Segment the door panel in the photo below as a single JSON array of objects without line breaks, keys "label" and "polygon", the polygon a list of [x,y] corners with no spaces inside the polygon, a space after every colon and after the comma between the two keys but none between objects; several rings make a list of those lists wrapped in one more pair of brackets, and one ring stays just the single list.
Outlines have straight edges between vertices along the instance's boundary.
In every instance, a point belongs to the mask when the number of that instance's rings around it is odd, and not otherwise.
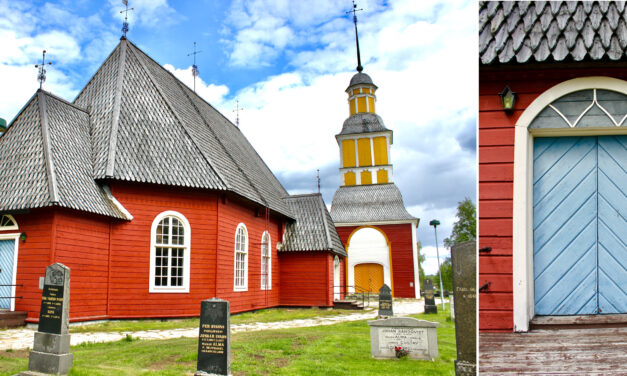
[{"label": "door panel", "polygon": [[596,292],[597,288],[596,266],[597,262],[597,218],[596,211],[597,159],[595,138],[572,138],[539,138],[535,140],[534,157],[533,215],[534,219],[534,267],[535,309],[537,314],[546,315],[592,314],[597,312]]},{"label": "door panel", "polygon": [[627,313],[627,223],[625,217],[627,213],[627,197],[625,193],[627,186],[627,174],[625,170],[627,158],[627,136],[599,137],[598,153],[599,157],[598,209],[599,223],[598,227],[599,291],[599,309],[601,313]]},{"label": "door panel", "polygon": [[354,269],[355,277],[356,292],[373,292],[378,293],[383,284],[384,279],[383,276],[383,269],[382,265],[371,263],[357,264]]},{"label": "door panel", "polygon": [[[14,257],[14,250],[15,240],[0,240],[0,285],[7,285],[12,284],[12,277]],[[12,290],[12,286],[0,286],[0,297],[6,297],[4,298],[0,298],[0,309],[10,309],[11,305],[10,304],[11,300],[7,297],[11,296]]]}]

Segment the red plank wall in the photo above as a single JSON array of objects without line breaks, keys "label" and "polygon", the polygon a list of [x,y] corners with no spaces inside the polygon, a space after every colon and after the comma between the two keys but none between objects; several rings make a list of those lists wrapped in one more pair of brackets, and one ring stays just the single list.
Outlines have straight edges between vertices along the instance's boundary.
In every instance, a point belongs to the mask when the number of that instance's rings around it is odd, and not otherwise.
[{"label": "red plank wall", "polygon": [[[395,297],[402,297],[415,298],[415,287],[409,284],[414,282],[412,231],[415,231],[414,224],[407,224],[380,225],[374,226],[362,226],[365,227],[374,227],[385,233],[385,235],[390,243],[392,256],[393,293]],[[357,226],[351,226],[347,227],[337,227],[338,234],[348,253],[347,243],[349,238],[354,231],[360,227]]]},{"label": "red plank wall", "polygon": [[15,311],[28,311],[28,318],[38,317],[40,307],[42,290],[39,290],[39,277],[44,276],[45,269],[51,262],[51,256],[50,251],[53,241],[52,231],[54,219],[54,211],[49,209],[36,209],[27,214],[19,214],[13,215],[18,225],[18,230],[2,231],[1,234],[26,233],[27,237],[25,243],[18,239],[18,252],[16,285],[24,285],[16,287],[16,295],[23,298],[15,300]]},{"label": "red plank wall", "polygon": [[[219,199],[217,204],[218,218],[218,234],[217,243],[218,265],[217,273],[212,283],[217,286],[216,296],[230,301],[231,312],[240,312],[267,307],[278,306],[281,290],[278,255],[276,245],[281,239],[283,225],[281,219],[271,214],[266,221],[265,208],[255,207],[233,199],[223,200]],[[249,238],[248,269],[248,291],[234,291],[235,232],[239,223],[245,223]],[[271,242],[271,277],[272,281],[270,290],[261,290],[261,244],[262,236],[265,231],[270,232]]]},{"label": "red plank wall", "polygon": [[[513,331],[512,260],[512,218],[514,155],[514,125],[527,106],[541,94],[557,84],[576,77],[597,76],[609,76],[623,79],[627,79],[627,68],[605,63],[602,68],[587,67],[582,68],[546,66],[531,66],[524,69],[503,67],[494,69],[481,67],[479,77],[480,82],[479,107],[479,247],[492,247],[492,252],[479,254],[479,286],[491,281],[490,290],[479,294],[479,331]],[[515,110],[508,115],[502,110],[498,94],[507,84],[518,96]]]},{"label": "red plank wall", "polygon": [[333,255],[326,252],[283,252],[279,255],[281,266],[281,291],[280,304],[284,306],[333,306]]}]

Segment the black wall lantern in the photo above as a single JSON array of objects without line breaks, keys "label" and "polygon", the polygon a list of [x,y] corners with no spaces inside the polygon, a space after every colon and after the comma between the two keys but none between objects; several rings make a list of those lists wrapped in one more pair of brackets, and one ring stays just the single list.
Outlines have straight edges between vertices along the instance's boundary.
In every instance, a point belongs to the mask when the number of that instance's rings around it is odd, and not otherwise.
[{"label": "black wall lantern", "polygon": [[22,242],[25,242],[27,238],[27,236],[25,232],[23,232],[19,235],[21,236],[19,237]]},{"label": "black wall lantern", "polygon": [[517,96],[517,94],[510,89],[507,85],[499,95],[501,99],[501,103],[504,111],[508,112],[513,110],[516,102]]}]

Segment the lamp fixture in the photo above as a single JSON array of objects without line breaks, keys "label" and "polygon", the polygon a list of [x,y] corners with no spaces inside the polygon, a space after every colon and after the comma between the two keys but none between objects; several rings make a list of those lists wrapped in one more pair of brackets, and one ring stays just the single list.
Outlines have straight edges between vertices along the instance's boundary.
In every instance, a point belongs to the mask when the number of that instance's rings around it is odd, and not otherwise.
[{"label": "lamp fixture", "polygon": [[19,237],[22,242],[25,242],[27,238],[27,236],[25,232],[23,232],[19,235],[21,236]]},{"label": "lamp fixture", "polygon": [[507,84],[506,86],[501,93],[499,93],[501,100],[502,107],[504,111],[508,112],[513,110],[516,102],[517,97],[517,93],[513,92],[509,87]]}]

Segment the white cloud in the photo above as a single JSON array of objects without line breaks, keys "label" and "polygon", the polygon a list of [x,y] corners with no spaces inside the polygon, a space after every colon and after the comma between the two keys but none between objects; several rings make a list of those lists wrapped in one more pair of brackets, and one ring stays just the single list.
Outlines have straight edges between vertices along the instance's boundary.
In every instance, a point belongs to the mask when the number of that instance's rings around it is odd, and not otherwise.
[{"label": "white cloud", "polygon": [[439,249],[440,263],[441,265],[446,257],[450,257],[450,250],[445,248],[441,247],[437,250],[434,246],[423,246],[420,251],[421,253],[425,255],[425,260],[423,263],[423,269],[426,275],[433,275],[438,273],[438,265],[437,252]]},{"label": "white cloud", "polygon": [[[179,14],[169,5],[167,0],[132,0],[129,4],[129,11],[132,7],[134,10],[128,12],[128,22],[132,25],[136,24],[147,27],[161,27],[165,25],[170,25],[180,21],[184,18]],[[120,12],[126,9],[120,0],[109,0],[111,11],[114,17],[121,20],[125,18],[125,13]]]},{"label": "white cloud", "polygon": [[[196,77],[196,93],[208,102],[214,106],[219,105],[224,101],[224,97],[230,92],[227,86],[223,85],[206,84],[200,77]],[[170,64],[165,64],[164,68],[171,72],[180,80],[193,90],[194,86],[194,79],[192,73],[192,68],[191,66],[185,69],[178,69]]]}]

